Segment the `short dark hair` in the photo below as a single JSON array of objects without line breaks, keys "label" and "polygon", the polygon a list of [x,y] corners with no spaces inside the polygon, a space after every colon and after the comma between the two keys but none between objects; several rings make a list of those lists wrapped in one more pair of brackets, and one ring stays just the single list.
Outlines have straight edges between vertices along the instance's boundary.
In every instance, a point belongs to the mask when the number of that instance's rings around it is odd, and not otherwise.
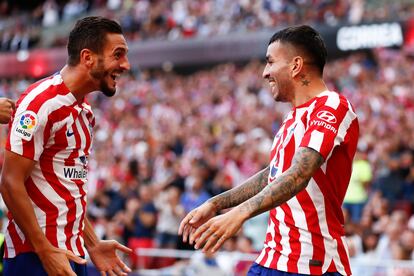
[{"label": "short dark hair", "polygon": [[301,50],[311,58],[311,62],[315,64],[318,68],[322,76],[324,67],[326,62],[327,56],[327,51],[326,46],[320,34],[316,30],[311,27],[307,25],[301,25],[299,26],[294,26],[283,29],[275,33],[271,38],[269,42],[269,45],[276,41],[280,41],[282,43],[288,43]]},{"label": "short dark hair", "polygon": [[76,23],[76,24],[70,33],[67,46],[68,56],[68,65],[74,66],[78,64],[80,60],[80,53],[82,49],[89,49],[96,53],[102,53],[106,38],[106,33],[110,33],[123,34],[122,29],[120,25],[116,22],[112,20],[102,17],[96,16],[91,16],[80,19]]}]

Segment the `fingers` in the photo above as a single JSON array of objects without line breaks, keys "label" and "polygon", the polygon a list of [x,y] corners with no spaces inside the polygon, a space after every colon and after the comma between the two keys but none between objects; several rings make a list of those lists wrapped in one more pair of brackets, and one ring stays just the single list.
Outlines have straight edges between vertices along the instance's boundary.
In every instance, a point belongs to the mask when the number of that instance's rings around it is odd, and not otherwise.
[{"label": "fingers", "polygon": [[190,236],[192,233],[193,231],[194,233],[194,228],[192,226],[188,225],[186,225],[184,229],[183,237],[183,241],[186,242],[187,242],[190,237]]},{"label": "fingers", "polygon": [[187,214],[181,222],[179,228],[178,234],[180,235],[184,233],[184,229],[188,224],[192,218],[193,216],[191,212],[188,214]]},{"label": "fingers", "polygon": [[203,252],[205,252],[209,251],[210,248],[216,244],[220,237],[219,236],[217,233],[213,233],[207,241],[203,248]]},{"label": "fingers", "polygon": [[15,102],[13,100],[9,99],[7,99],[7,102],[9,102],[11,106],[12,109],[15,110]]},{"label": "fingers", "polygon": [[215,245],[212,250],[212,254],[213,253],[219,250],[220,248],[224,243],[227,239],[224,235],[221,237],[220,237]]},{"label": "fingers", "polygon": [[118,258],[117,263],[118,266],[124,271],[128,273],[132,272],[132,270],[123,262],[122,261],[122,260]]},{"label": "fingers", "polygon": [[128,254],[132,253],[132,249],[129,248],[117,242],[116,243],[116,248],[121,251]]},{"label": "fingers", "polygon": [[117,265],[116,267],[114,267],[113,271],[114,271],[116,275],[122,275],[120,276],[128,275],[122,271]]},{"label": "fingers", "polygon": [[81,258],[78,256],[74,255],[71,251],[67,250],[64,250],[68,259],[75,262],[75,263],[82,264],[86,264],[87,262],[86,260]]},{"label": "fingers", "polygon": [[195,232],[190,238],[190,244],[192,244],[196,240],[195,249],[199,249],[205,242],[210,236],[213,232],[214,231],[210,230],[210,224],[209,222],[203,225],[199,228]]}]

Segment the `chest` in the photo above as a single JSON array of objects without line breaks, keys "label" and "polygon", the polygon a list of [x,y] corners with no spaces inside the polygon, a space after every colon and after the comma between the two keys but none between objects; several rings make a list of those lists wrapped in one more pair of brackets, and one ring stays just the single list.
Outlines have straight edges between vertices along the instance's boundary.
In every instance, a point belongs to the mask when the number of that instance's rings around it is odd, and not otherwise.
[{"label": "chest", "polygon": [[89,109],[76,106],[58,116],[57,120],[50,124],[50,131],[48,140],[45,149],[55,152],[60,155],[69,155],[75,151],[82,151],[84,155],[89,155],[89,151],[91,146],[93,133],[93,129],[95,121],[92,111]]}]

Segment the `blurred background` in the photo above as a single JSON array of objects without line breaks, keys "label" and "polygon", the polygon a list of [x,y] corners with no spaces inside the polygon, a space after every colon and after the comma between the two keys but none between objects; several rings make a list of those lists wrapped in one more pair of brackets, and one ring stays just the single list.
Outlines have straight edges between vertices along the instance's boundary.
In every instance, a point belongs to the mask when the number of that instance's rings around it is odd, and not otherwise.
[{"label": "blurred background", "polygon": [[[177,235],[180,220],[189,211],[213,196],[237,185],[254,173],[267,165],[272,140],[290,106],[274,102],[262,77],[264,58],[269,38],[276,31],[291,24],[310,24],[322,33],[327,45],[330,59],[326,67],[324,79],[330,89],[343,93],[355,106],[360,122],[360,138],[350,186],[344,202],[345,226],[354,275],[414,275],[414,46],[414,0],[192,0],[30,0],[0,0],[0,96],[16,100],[30,83],[60,70],[66,62],[66,39],[77,18],[89,15],[103,15],[117,20],[122,26],[129,44],[131,72],[118,81],[118,93],[110,100],[96,92],[88,97],[95,113],[94,145],[90,163],[88,212],[99,238],[118,240],[134,249],[136,254],[123,257],[137,275],[244,275],[262,247],[267,225],[267,214],[261,215],[247,222],[237,236],[227,241],[219,253],[207,256],[182,243]],[[6,125],[0,128],[0,141],[3,148],[7,135]],[[2,203],[0,217],[4,228],[6,208]],[[91,275],[95,275],[91,265]]]}]

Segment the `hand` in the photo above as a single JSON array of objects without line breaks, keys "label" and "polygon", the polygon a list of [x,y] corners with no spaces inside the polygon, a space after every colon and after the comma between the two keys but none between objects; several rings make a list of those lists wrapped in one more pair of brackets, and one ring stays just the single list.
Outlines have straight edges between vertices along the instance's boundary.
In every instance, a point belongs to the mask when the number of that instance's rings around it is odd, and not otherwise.
[{"label": "hand", "polygon": [[49,276],[65,275],[76,276],[75,272],[71,268],[69,261],[73,261],[79,264],[86,264],[86,260],[83,259],[75,255],[70,251],[62,249],[60,249],[50,245],[45,249],[36,252],[40,259],[45,270]]},{"label": "hand", "polygon": [[206,222],[214,216],[216,212],[215,206],[210,202],[206,202],[190,212],[185,216],[180,225],[178,233],[179,235],[183,234],[183,241],[186,242],[191,235],[195,230],[197,228],[201,225]]},{"label": "hand", "polygon": [[0,98],[0,122],[1,124],[5,124],[9,123],[12,113],[15,108],[15,103],[11,100],[7,98]]},{"label": "hand", "polygon": [[247,218],[235,208],[228,212],[222,215],[220,215],[211,219],[198,228],[190,238],[190,245],[195,241],[195,249],[203,248],[203,252],[207,252],[210,250],[211,254],[215,252],[222,246],[225,241],[236,234],[239,230],[244,222]]},{"label": "hand", "polygon": [[119,250],[123,252],[128,254],[132,253],[132,250],[120,244],[114,240],[102,240],[92,247],[88,248],[88,252],[92,261],[102,276],[105,276],[107,272],[109,276],[110,275],[127,275],[131,270],[126,264],[122,262],[118,255],[116,254],[116,250]]}]

